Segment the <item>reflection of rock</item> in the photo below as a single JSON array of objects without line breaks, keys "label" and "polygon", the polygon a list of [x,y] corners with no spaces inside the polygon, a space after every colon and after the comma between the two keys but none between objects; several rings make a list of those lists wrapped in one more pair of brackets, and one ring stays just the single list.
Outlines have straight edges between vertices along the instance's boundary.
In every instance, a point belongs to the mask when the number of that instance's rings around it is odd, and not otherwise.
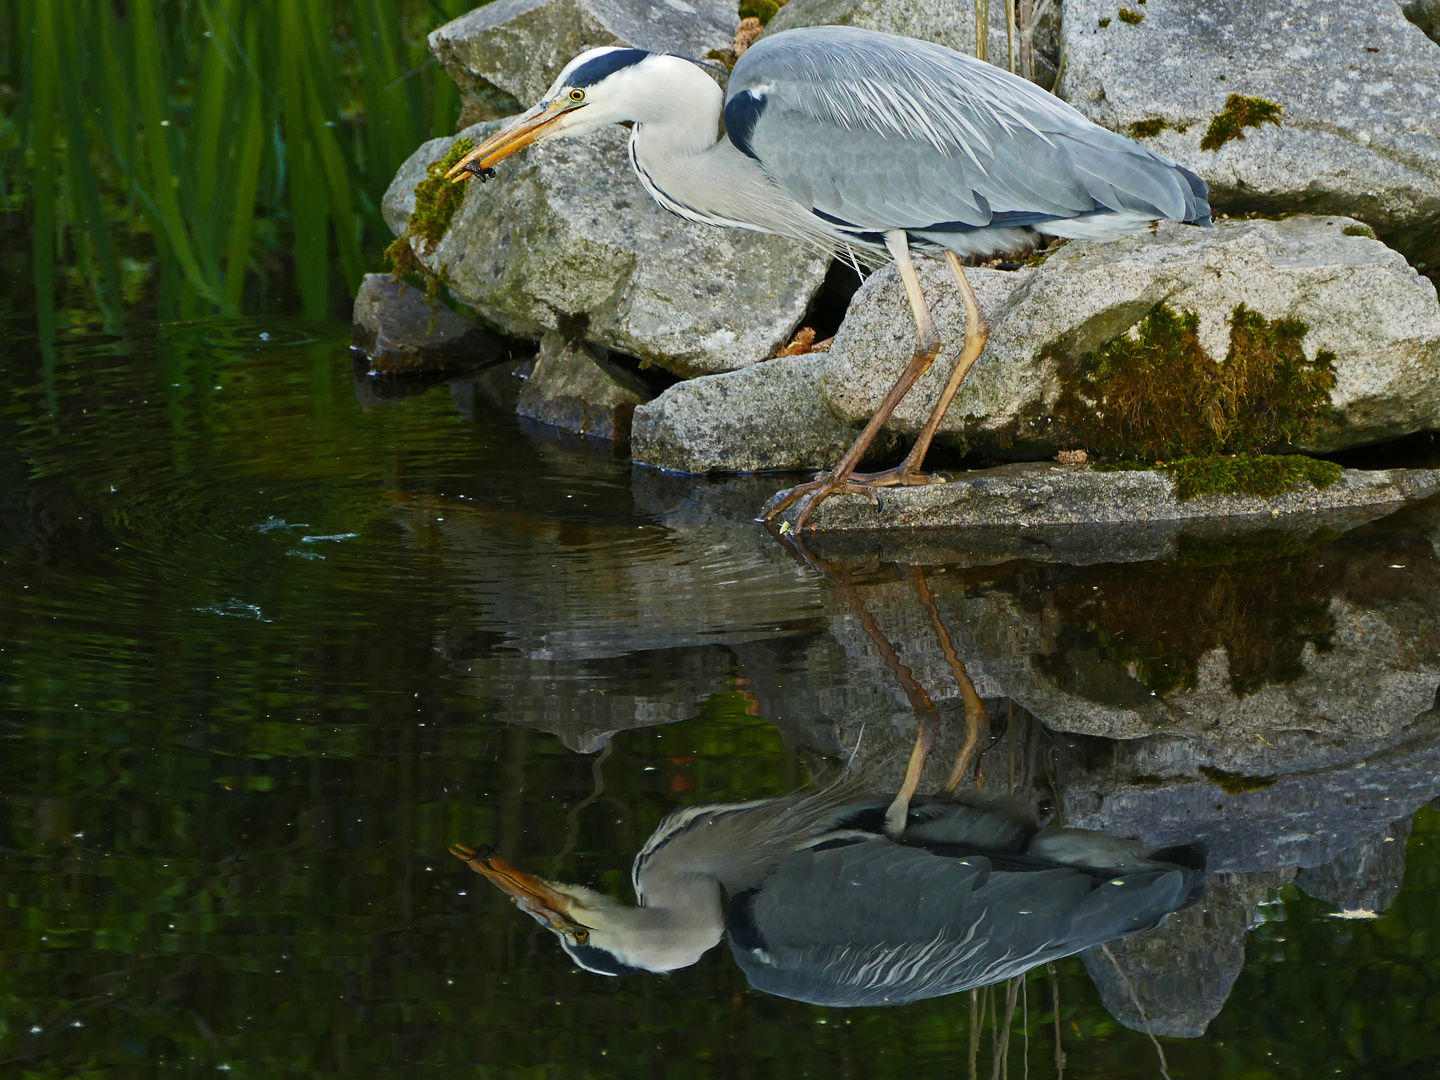
[{"label": "reflection of rock", "polygon": [[439,304],[432,308],[420,291],[385,274],[368,274],[361,282],[354,305],[354,344],[365,352],[373,371],[384,374],[433,368],[442,369],[467,361],[474,362],[500,356],[503,346],[497,336]]},{"label": "reflection of rock", "polygon": [[455,19],[429,34],[431,51],[468,97],[488,98],[493,86],[528,106],[539,100],[567,62],[586,49],[611,44],[698,57],[730,46],[738,19],[734,4],[724,0],[687,0],[683,3],[652,3],[647,0],[496,0]]},{"label": "reflection of rock", "polygon": [[[1433,285],[1410,268],[1401,256],[1372,239],[1344,232],[1352,223],[1340,218],[1293,217],[1283,221],[1231,221],[1208,230],[1164,221],[1152,232],[1107,243],[1074,243],[1061,248],[1035,268],[980,278],[1003,278],[1010,290],[990,313],[990,340],[943,421],[937,437],[1004,456],[1048,456],[1094,437],[1092,410],[1070,410],[1062,391],[1083,376],[1090,352],[1131,331],[1157,303],[1198,315],[1198,347],[1219,363],[1231,346],[1231,317],[1241,303],[1268,319],[1295,318],[1308,328],[1301,342],[1307,359],[1324,349],[1335,353],[1336,384],[1329,394],[1335,414],[1319,420],[1303,448],[1326,450],[1378,441],[1440,424],[1440,308]],[[872,275],[857,293],[833,346],[821,390],[828,407],[845,421],[868,419],[911,355],[913,328],[906,319],[903,289],[892,267]],[[917,265],[946,350],[895,413],[888,427],[906,436],[918,433],[944,384],[964,330],[964,311],[946,268],[932,259]]]},{"label": "reflection of rock", "polygon": [[[508,331],[531,335],[557,329],[689,376],[737,369],[762,361],[787,341],[823,280],[830,260],[793,242],[756,233],[693,224],[667,213],[645,193],[626,158],[626,132],[616,125],[590,135],[535,146],[501,166],[499,176],[484,184],[472,181],[445,237],[422,258],[435,271],[445,270],[452,293]],[[451,138],[426,142],[401,168],[384,197],[385,219],[398,236],[414,206],[413,190],[428,164],[447,153]],[[491,123],[460,134],[478,140],[496,129]]]},{"label": "reflection of rock", "polygon": [[649,399],[649,390],[641,380],[609,361],[601,348],[572,342],[567,343],[559,332],[549,332],[542,338],[540,351],[519,395],[517,409],[519,414],[575,433],[609,439],[626,440],[630,434],[632,417],[636,407]]},{"label": "reflection of rock", "polygon": [[1328,900],[1340,909],[1379,913],[1389,908],[1402,887],[1405,869],[1405,844],[1410,832],[1410,820],[1408,816],[1389,824],[1383,834],[1370,837],[1343,851],[1327,863],[1302,869],[1296,879],[1297,886],[1316,899]]},{"label": "reflection of rock", "polygon": [[632,451],[636,463],[689,473],[717,471],[744,472],[826,467],[838,461],[858,433],[832,416],[820,401],[816,384],[825,364],[825,354],[810,354],[776,359],[737,371],[677,383],[636,414],[635,442]]},{"label": "reflection of rock", "polygon": [[1208,875],[1204,900],[1197,906],[1174,914],[1163,926],[1147,934],[1108,943],[1109,957],[1102,948],[1093,948],[1081,955],[1108,1012],[1129,1028],[1146,1031],[1146,1020],[1156,1035],[1190,1038],[1200,1037],[1222,1008],[1245,962],[1245,940],[1255,908],[1265,893],[1286,883],[1294,872],[1264,872]]},{"label": "reflection of rock", "polygon": [[[1091,119],[1120,133],[1148,123],[1144,144],[1195,169],[1209,182],[1211,203],[1219,210],[1309,211],[1355,215],[1394,237],[1403,248],[1416,230],[1440,228],[1440,112],[1417,105],[1440,97],[1440,51],[1404,18],[1399,3],[1354,4],[1344,0],[1285,0],[1259,5],[1238,0],[1145,8],[1138,26],[1119,20],[1111,0],[1067,0],[1062,31],[1068,58],[1061,94]],[[1228,128],[1236,133],[1222,143],[1230,95],[1263,99],[1281,107],[1277,121]]]},{"label": "reflection of rock", "polygon": [[862,495],[835,496],[818,505],[810,519],[812,529],[827,532],[961,527],[993,525],[1027,527],[1101,524],[1134,521],[1310,514],[1340,509],[1378,507],[1427,497],[1440,489],[1440,472],[1428,469],[1377,471],[1346,470],[1335,484],[1318,491],[1306,480],[1270,499],[1246,495],[1208,494],[1185,500],[1176,497],[1173,479],[1159,471],[1092,471],[1088,466],[1045,463],[1020,463],[960,474],[949,483],[881,490],[874,502]]}]

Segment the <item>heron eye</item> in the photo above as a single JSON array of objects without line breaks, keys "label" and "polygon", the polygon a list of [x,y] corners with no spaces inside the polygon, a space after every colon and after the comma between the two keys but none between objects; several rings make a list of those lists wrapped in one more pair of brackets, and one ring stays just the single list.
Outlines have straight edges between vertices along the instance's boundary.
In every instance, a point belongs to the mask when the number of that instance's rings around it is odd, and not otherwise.
[{"label": "heron eye", "polygon": [[[577,929],[574,934],[574,939],[577,944],[584,945],[588,942],[590,935],[588,930],[582,929]],[[578,90],[576,93],[580,93]]]},{"label": "heron eye", "polygon": [[570,100],[577,102],[583,101],[585,97],[585,92],[581,89],[572,89],[569,94]]}]

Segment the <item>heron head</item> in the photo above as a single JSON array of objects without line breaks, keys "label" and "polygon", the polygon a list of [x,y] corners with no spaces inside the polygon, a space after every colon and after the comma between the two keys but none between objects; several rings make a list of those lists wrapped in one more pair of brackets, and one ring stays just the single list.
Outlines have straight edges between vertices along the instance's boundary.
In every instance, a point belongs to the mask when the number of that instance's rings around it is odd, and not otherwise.
[{"label": "heron head", "polygon": [[637,122],[663,117],[676,96],[686,90],[713,93],[717,115],[721,93],[717,85],[691,61],[667,54],[611,46],[587,50],[568,63],[539,103],[522,113],[461,159],[446,175],[454,183],[475,175],[485,178],[494,165],[532,144],[554,138],[585,134],[614,123]]},{"label": "heron head", "polygon": [[698,926],[671,913],[651,909],[627,907],[606,895],[585,887],[547,881],[518,869],[493,853],[457,846],[451,852],[505,893],[520,909],[550,930],[577,965],[594,973],[613,976],[668,971],[693,964],[720,939],[720,927]]}]

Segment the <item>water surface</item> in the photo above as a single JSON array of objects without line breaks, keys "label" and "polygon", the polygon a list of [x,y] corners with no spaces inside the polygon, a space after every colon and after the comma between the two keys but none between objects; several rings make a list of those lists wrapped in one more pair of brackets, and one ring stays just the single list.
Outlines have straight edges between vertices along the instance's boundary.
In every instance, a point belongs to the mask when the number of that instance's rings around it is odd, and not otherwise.
[{"label": "water surface", "polygon": [[[1440,813],[1438,504],[1418,504],[1387,517],[1300,522],[1258,532],[985,535],[816,546],[809,564],[748,519],[778,480],[700,481],[635,470],[613,448],[522,425],[488,400],[506,367],[426,388],[370,383],[352,365],[343,326],[271,319],[213,319],[61,341],[48,368],[15,317],[0,369],[0,992],[0,1061],[24,1075],[717,1076],[1057,1075],[1081,1077],[1156,1077],[1163,1065],[1176,1077],[1421,1077],[1440,1071]],[[854,748],[897,769],[914,733],[914,709],[884,648],[927,692],[944,724],[929,782],[941,776],[966,732],[957,661],[987,706],[981,753],[966,784],[1036,792],[1068,823],[1167,844],[1200,839],[1212,852],[1208,900],[1155,933],[1034,971],[1016,988],[1008,1041],[996,1053],[1008,988],[884,1009],[826,1010],[752,992],[723,948],[675,975],[610,979],[578,972],[550,938],[445,851],[450,843],[495,844],[518,866],[628,896],[628,862],[667,811],[689,803],[774,796],[829,776]]]}]

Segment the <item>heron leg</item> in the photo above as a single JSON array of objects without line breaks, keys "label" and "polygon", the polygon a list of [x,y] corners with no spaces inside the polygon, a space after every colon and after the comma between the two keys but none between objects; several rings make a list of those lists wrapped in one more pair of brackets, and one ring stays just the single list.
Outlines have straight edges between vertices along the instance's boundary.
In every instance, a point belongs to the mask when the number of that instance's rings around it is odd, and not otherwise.
[{"label": "heron leg", "polygon": [[926,423],[906,459],[896,468],[880,473],[866,475],[863,479],[866,483],[878,486],[915,485],[930,481],[920,473],[923,462],[935,435],[961,385],[988,342],[989,329],[957,254],[947,250],[944,256],[967,310],[967,327],[962,351]]},{"label": "heron leg", "polygon": [[762,511],[761,520],[769,521],[801,498],[806,497],[794,526],[796,532],[801,530],[815,506],[831,495],[844,491],[868,491],[870,486],[886,486],[904,481],[890,481],[872,485],[870,476],[852,478],[854,470],[896,408],[920,377],[929,369],[940,349],[940,339],[920,285],[909,251],[908,237],[902,229],[885,233],[885,242],[893,257],[905,288],[917,324],[917,345],[912,359],[885,397],[867,425],[834,469],[826,477],[778,493]]}]

